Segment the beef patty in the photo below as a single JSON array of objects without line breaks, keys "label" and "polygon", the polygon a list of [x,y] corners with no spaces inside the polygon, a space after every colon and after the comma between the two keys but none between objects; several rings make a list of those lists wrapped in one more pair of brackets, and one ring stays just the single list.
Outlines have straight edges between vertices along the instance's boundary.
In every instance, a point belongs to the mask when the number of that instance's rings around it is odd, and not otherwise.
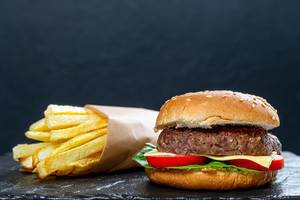
[{"label": "beef patty", "polygon": [[281,144],[276,136],[266,132],[263,128],[242,126],[220,126],[210,129],[203,129],[195,128],[191,129],[187,128],[168,128],[163,130],[158,138],[157,147],[160,152],[166,152],[185,155],[192,154],[222,155],[250,155],[259,156],[270,155],[274,151],[281,155]]}]

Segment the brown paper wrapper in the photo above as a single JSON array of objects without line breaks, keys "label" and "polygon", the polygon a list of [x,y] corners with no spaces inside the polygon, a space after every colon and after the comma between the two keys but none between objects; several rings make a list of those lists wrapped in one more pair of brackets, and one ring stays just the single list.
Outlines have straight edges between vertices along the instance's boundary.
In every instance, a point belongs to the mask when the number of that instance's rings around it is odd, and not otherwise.
[{"label": "brown paper wrapper", "polygon": [[109,119],[108,124],[108,132],[106,144],[102,153],[101,158],[96,167],[93,171],[98,172],[113,172],[115,171],[138,167],[138,164],[131,159],[136,153],[144,147],[147,142],[151,143],[156,144],[157,138],[159,134],[154,132],[155,121],[157,116],[158,112],[152,110],[140,108],[121,107],[109,106],[87,105],[85,107],[99,114],[99,115],[107,117]]}]

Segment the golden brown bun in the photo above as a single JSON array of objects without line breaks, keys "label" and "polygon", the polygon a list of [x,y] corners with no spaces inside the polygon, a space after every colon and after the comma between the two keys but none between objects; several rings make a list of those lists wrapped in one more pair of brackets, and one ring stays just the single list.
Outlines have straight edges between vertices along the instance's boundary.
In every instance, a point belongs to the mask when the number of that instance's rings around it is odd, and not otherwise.
[{"label": "golden brown bun", "polygon": [[252,95],[229,91],[209,91],[190,93],[174,97],[169,100],[167,100],[160,110],[156,123],[155,130],[163,129],[167,127],[177,127],[200,128],[211,128],[212,125],[223,125],[227,124],[240,125],[252,125],[262,127],[267,130],[272,129],[279,126],[280,122],[277,112],[266,100],[260,97]]},{"label": "golden brown bun", "polygon": [[170,186],[177,188],[199,190],[197,189],[214,190],[227,190],[247,188],[253,188],[261,186],[265,184],[273,181],[276,177],[277,171],[267,171],[256,173],[243,173],[220,171],[191,171],[179,170],[175,171],[170,170],[160,171],[153,169],[146,169],[146,173],[150,180],[158,184]]}]

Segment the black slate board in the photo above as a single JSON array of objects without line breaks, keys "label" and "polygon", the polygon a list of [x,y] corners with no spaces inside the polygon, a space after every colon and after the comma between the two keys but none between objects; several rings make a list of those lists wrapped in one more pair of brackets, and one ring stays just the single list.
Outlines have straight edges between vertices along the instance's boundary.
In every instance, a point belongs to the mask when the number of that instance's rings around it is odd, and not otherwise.
[{"label": "black slate board", "polygon": [[18,165],[12,159],[10,153],[0,157],[0,199],[10,198],[11,199],[100,199],[145,199],[149,198],[156,199],[163,198],[182,199],[186,198],[197,199],[201,198],[206,199],[241,199],[245,198],[252,199],[300,199],[300,157],[289,152],[285,152],[286,167],[280,172],[276,181],[270,185],[257,189],[219,192],[215,191],[191,191],[174,189],[150,183],[142,170],[136,170],[128,172],[123,172],[107,175],[96,175],[88,177],[72,178],[61,178],[51,177],[41,182],[35,175],[22,173],[18,171]]}]

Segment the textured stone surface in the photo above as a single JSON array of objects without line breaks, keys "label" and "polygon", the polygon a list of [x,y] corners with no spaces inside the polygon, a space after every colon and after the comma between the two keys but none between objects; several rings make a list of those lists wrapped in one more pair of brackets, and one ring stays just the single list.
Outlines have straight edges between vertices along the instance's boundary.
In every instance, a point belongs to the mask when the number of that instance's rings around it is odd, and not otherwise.
[{"label": "textured stone surface", "polygon": [[22,173],[18,171],[18,166],[11,158],[10,153],[0,157],[0,199],[5,198],[22,199],[27,198],[31,199],[35,198],[42,199],[57,199],[55,198],[76,199],[82,198],[89,199],[116,199],[120,198],[131,199],[162,198],[174,198],[181,199],[185,198],[222,199],[228,199],[226,198],[237,199],[247,198],[254,199],[278,199],[287,198],[300,199],[300,157],[288,152],[285,152],[286,165],[285,169],[280,172],[276,181],[272,184],[258,189],[222,192],[210,191],[194,191],[178,190],[166,187],[160,186],[150,183],[142,170],[106,175],[97,175],[92,177],[70,178],[61,178],[51,177],[41,182],[35,175]]},{"label": "textured stone surface", "polygon": [[15,144],[27,142],[23,134],[29,124],[41,117],[42,112],[49,103],[80,105],[88,103],[141,107],[158,110],[164,101],[175,95],[191,91],[218,89],[231,89],[255,94],[265,98],[278,109],[282,125],[274,131],[285,148],[300,154],[298,127],[299,129],[300,97],[300,21],[300,0],[186,0],[157,1],[133,0],[128,1],[116,0],[64,0],[49,1],[29,0],[0,0],[0,101],[1,105],[0,126],[0,154],[10,150]]}]

